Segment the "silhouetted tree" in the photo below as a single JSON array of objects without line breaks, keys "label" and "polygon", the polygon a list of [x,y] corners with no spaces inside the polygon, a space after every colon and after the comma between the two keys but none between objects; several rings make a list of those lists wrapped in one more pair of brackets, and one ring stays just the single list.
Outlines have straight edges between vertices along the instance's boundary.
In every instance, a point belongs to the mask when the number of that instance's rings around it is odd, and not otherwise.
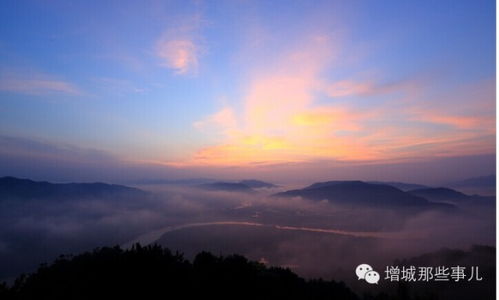
[{"label": "silhouetted tree", "polygon": [[306,281],[287,269],[273,267],[269,268],[262,264],[250,261],[241,255],[215,256],[207,252],[200,252],[191,264],[179,253],[173,253],[169,250],[157,245],[143,247],[138,244],[130,249],[124,250],[118,247],[110,248],[102,248],[75,256],[60,256],[52,265],[41,265],[37,271],[31,275],[19,277],[10,289],[3,284],[0,288],[2,299],[90,299],[130,297],[136,297],[140,299],[151,298],[160,295],[165,298],[186,299],[195,298],[239,299],[358,299],[356,295],[342,283],[323,281]]},{"label": "silhouetted tree", "polygon": [[[138,244],[129,249],[124,250],[117,246],[112,248],[106,247],[78,255],[62,255],[50,265],[42,264],[34,274],[19,276],[10,287],[4,283],[0,284],[0,299],[14,300],[29,299],[113,299],[134,297],[138,299],[160,298],[169,299],[203,299],[207,298],[222,299],[329,299],[353,300],[361,299],[347,287],[344,283],[319,279],[313,280],[305,280],[288,269],[276,267],[268,267],[263,264],[249,260],[241,255],[216,256],[208,252],[200,252],[191,263],[180,253],[175,253],[158,245],[142,246]],[[434,290],[415,290],[402,282],[392,295],[379,290],[376,295],[371,293],[363,295],[363,300],[437,300]]]}]

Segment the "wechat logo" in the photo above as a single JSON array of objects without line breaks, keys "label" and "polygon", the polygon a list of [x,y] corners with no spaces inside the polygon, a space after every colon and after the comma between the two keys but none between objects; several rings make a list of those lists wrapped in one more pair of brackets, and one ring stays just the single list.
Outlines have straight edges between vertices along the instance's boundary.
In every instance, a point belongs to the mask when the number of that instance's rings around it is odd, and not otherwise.
[{"label": "wechat logo", "polygon": [[358,278],[358,280],[364,280],[370,284],[378,284],[380,277],[379,273],[373,270],[373,269],[370,265],[366,264],[361,264],[356,267],[356,268],[355,272]]}]

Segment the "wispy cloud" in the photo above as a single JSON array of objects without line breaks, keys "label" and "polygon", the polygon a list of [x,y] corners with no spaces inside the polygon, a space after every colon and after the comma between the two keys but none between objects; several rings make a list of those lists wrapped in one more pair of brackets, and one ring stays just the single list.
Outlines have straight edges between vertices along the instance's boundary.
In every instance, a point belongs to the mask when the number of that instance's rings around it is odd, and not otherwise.
[{"label": "wispy cloud", "polygon": [[155,53],[159,57],[161,61],[160,65],[170,69],[176,74],[181,75],[197,75],[199,63],[199,58],[202,53],[204,48],[202,44],[202,40],[199,34],[202,18],[198,15],[189,17],[185,18],[179,21],[180,23],[164,32],[161,38],[157,41]]},{"label": "wispy cloud", "polygon": [[[218,144],[201,148],[185,165],[245,165],[287,163],[300,163],[321,160],[364,161],[396,161],[413,159],[424,156],[454,156],[493,153],[494,115],[490,106],[483,103],[493,103],[493,92],[487,85],[478,87],[479,95],[471,89],[440,95],[438,99],[430,98],[429,87],[415,79],[387,84],[377,77],[369,80],[355,79],[344,79],[329,81],[323,77],[324,71],[334,69],[341,43],[327,36],[311,35],[297,47],[283,53],[272,63],[254,73],[242,101],[242,111],[236,113],[235,106],[225,106],[219,111],[193,124],[197,128],[221,134],[223,138]],[[342,99],[349,96],[365,97],[369,106]],[[453,102],[467,105],[448,105]],[[329,102],[320,99],[329,98]]]},{"label": "wispy cloud", "polygon": [[199,51],[197,45],[192,40],[186,39],[175,39],[162,41],[158,45],[157,54],[162,60],[162,66],[172,69],[177,74],[184,75],[190,73],[196,73],[198,68],[198,53]]},{"label": "wispy cloud", "polygon": [[104,89],[112,93],[117,94],[123,95],[133,93],[145,93],[148,89],[135,84],[132,81],[124,79],[107,77],[101,77],[94,80]]},{"label": "wispy cloud", "polygon": [[37,95],[60,93],[64,94],[75,95],[81,94],[81,90],[73,84],[63,80],[55,79],[54,77],[41,73],[34,74],[30,72],[23,73],[19,72],[14,73],[5,73],[0,75],[0,90],[5,91],[24,94]]},{"label": "wispy cloud", "polygon": [[217,130],[223,128],[227,131],[223,132],[226,134],[230,134],[231,130],[235,130],[237,127],[237,119],[235,113],[230,107],[226,107],[221,110],[205,119],[194,123],[194,127],[200,130]]},{"label": "wispy cloud", "polygon": [[267,70],[255,76],[244,99],[244,112],[239,118],[227,107],[203,120],[195,123],[196,128],[201,124],[219,125],[219,130],[225,134],[225,140],[221,144],[201,149],[195,156],[192,163],[222,165],[242,164],[258,162],[298,162],[312,159],[354,155],[356,149],[347,149],[345,139],[336,133],[360,130],[356,121],[364,113],[351,111],[348,107],[338,105],[316,106],[314,93],[323,89],[319,74],[335,59],[337,51],[331,38],[323,35],[310,35],[303,47],[290,51]]},{"label": "wispy cloud", "polygon": [[342,80],[333,83],[324,87],[324,89],[328,96],[333,97],[340,97],[358,95],[364,95],[374,90],[373,84],[369,82],[356,82],[352,80]]},{"label": "wispy cloud", "polygon": [[472,84],[463,85],[456,89],[448,91],[436,97],[432,97],[425,101],[414,101],[406,105],[405,111],[411,120],[423,122],[450,126],[456,130],[471,131],[475,134],[495,134],[495,82],[488,80],[483,80]]}]

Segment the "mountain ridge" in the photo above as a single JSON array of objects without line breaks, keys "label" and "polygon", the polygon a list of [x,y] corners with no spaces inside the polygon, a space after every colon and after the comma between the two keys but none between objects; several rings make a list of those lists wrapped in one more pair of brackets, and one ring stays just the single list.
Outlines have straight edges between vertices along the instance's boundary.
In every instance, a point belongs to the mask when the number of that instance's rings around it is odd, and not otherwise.
[{"label": "mountain ridge", "polygon": [[75,197],[90,198],[105,196],[124,195],[142,196],[148,194],[145,191],[135,188],[122,185],[98,182],[88,183],[53,183],[46,181],[35,181],[30,179],[20,178],[10,176],[0,177],[0,199],[24,199],[47,198],[71,198]]},{"label": "mountain ridge", "polygon": [[[316,183],[301,189],[290,190],[272,195],[275,197],[291,197],[298,196],[314,200],[327,200],[333,203],[355,205],[364,205],[386,207],[446,207],[438,203],[434,203],[422,197],[405,192],[393,186],[380,184],[374,184],[361,181],[327,181]],[[447,208],[451,208],[449,205]]]}]

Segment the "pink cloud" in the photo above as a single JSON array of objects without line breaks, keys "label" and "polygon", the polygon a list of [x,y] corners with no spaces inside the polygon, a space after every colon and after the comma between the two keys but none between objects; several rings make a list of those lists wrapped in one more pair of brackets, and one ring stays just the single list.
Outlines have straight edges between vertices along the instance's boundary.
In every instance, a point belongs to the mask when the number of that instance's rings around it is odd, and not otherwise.
[{"label": "pink cloud", "polygon": [[324,87],[325,93],[330,97],[340,97],[356,95],[364,95],[369,93],[373,91],[373,85],[368,82],[357,82],[350,80],[340,80],[342,81],[335,82],[331,84]]},{"label": "pink cloud", "polygon": [[173,70],[175,74],[182,75],[193,74],[197,74],[200,56],[203,52],[204,48],[200,34],[201,25],[203,22],[200,14],[176,20],[177,24],[172,24],[169,29],[162,34],[161,38],[157,41],[155,49],[155,54],[159,57],[161,61],[160,65]]},{"label": "pink cloud", "polygon": [[359,121],[364,117],[362,112],[355,112],[348,108],[338,105],[316,106],[313,93],[321,90],[321,79],[319,75],[324,68],[334,61],[337,51],[331,39],[323,36],[312,36],[305,45],[285,55],[267,70],[253,79],[243,100],[244,112],[237,119],[232,109],[227,107],[201,121],[195,123],[195,127],[204,127],[208,124],[216,125],[219,131],[225,133],[223,142],[218,145],[203,148],[198,151],[190,163],[196,164],[233,165],[260,162],[300,162],[320,158],[343,157],[357,157],[365,155],[355,148],[348,148],[350,138],[339,136],[338,132],[359,131]]},{"label": "pink cloud", "polygon": [[175,39],[171,40],[167,40],[159,42],[157,48],[157,56],[162,59],[162,66],[172,69],[176,74],[180,74],[182,75],[190,73],[197,73],[199,49],[197,45],[192,40],[186,39]]},{"label": "pink cloud", "polygon": [[410,120],[434,124],[446,125],[456,130],[465,131],[473,131],[475,135],[480,134],[495,134],[495,82],[488,80],[484,80],[479,82],[454,89],[443,94],[423,101],[419,100],[414,100],[406,104],[404,111]]},{"label": "pink cloud", "polygon": [[[487,113],[490,109],[491,94],[466,91],[460,91],[458,95],[448,94],[439,99],[428,98],[432,94],[424,80],[416,78],[388,84],[375,84],[383,81],[378,78],[362,79],[344,79],[331,82],[324,78],[325,71],[334,72],[341,43],[325,36],[312,35],[296,46],[278,54],[274,60],[252,73],[243,97],[239,99],[241,110],[236,113],[235,106],[226,105],[220,110],[195,123],[196,128],[219,133],[221,138],[217,144],[200,148],[193,156],[182,162],[176,162],[176,166],[256,166],[295,163],[306,163],[314,161],[377,162],[413,161],[421,157],[442,156],[452,156],[493,153],[495,149],[493,143],[495,114]],[[335,100],[340,97],[355,96],[365,97],[369,105]],[[377,105],[378,97],[389,94],[390,96]],[[330,102],[320,101],[318,95],[329,97]],[[457,105],[449,105],[454,100]]]},{"label": "pink cloud", "polygon": [[194,127],[200,130],[214,130],[223,129],[225,134],[230,134],[230,132],[237,129],[237,120],[234,111],[230,107],[226,107],[214,114],[208,117],[204,120],[198,121],[193,124]]}]

